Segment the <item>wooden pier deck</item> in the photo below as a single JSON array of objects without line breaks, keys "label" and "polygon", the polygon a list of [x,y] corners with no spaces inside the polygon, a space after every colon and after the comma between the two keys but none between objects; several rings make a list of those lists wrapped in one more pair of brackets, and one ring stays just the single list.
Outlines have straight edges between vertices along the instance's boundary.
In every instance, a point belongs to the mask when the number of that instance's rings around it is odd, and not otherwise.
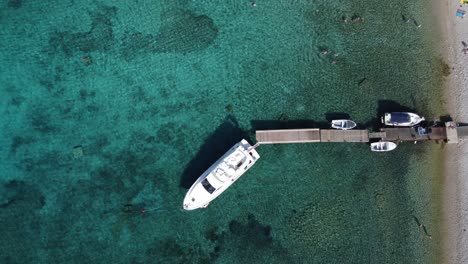
[{"label": "wooden pier deck", "polygon": [[294,143],[329,142],[370,142],[371,140],[394,141],[392,142],[409,141],[446,140],[449,143],[458,143],[459,139],[468,139],[468,126],[458,127],[456,123],[452,122],[447,122],[445,127],[434,127],[426,128],[428,133],[419,133],[418,127],[391,127],[383,128],[378,132],[370,132],[367,130],[360,130],[356,129],[348,130],[324,129],[313,128],[305,129],[291,129],[269,130],[260,130],[256,131],[256,136],[258,144],[271,144]]},{"label": "wooden pier deck", "polygon": [[[468,139],[468,126],[459,126],[461,127],[457,127],[456,131],[457,135],[458,138],[463,140]],[[447,131],[448,135],[450,133],[449,130]]]},{"label": "wooden pier deck", "polygon": [[446,129],[445,127],[432,127],[430,132],[425,135],[420,135],[415,127],[402,127],[398,128],[383,128],[382,131],[385,132],[385,137],[381,139],[388,141],[412,141],[433,140],[444,140],[447,138]]},{"label": "wooden pier deck", "polygon": [[386,132],[369,132],[369,139],[378,139],[385,138],[386,136]]},{"label": "wooden pier deck", "polygon": [[271,144],[294,143],[328,142],[369,142],[369,134],[368,130],[343,130],[329,129],[325,130],[317,129],[282,129],[280,130],[260,130],[256,131],[257,142],[261,144]]},{"label": "wooden pier deck", "polygon": [[320,130],[320,142],[369,142],[369,131],[367,130],[345,130],[327,129],[324,129]]},{"label": "wooden pier deck", "polygon": [[461,137],[468,138],[468,126],[462,126],[464,127],[459,127],[457,128],[458,134]]},{"label": "wooden pier deck", "polygon": [[257,142],[261,144],[270,144],[293,143],[301,143],[320,142],[320,129],[313,128],[315,129],[295,129],[273,130],[257,130],[256,133]]}]

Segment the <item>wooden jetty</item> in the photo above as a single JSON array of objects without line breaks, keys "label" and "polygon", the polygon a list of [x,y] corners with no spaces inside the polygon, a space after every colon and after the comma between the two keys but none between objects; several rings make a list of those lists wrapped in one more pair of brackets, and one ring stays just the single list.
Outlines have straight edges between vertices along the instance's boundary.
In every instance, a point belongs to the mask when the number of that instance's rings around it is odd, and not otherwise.
[{"label": "wooden jetty", "polygon": [[294,143],[332,142],[367,142],[380,140],[385,141],[392,141],[396,142],[407,141],[414,141],[412,142],[433,140],[437,141],[441,140],[451,143],[457,143],[461,140],[468,138],[468,126],[464,127],[460,127],[454,122],[446,122],[444,127],[430,127],[426,128],[412,127],[389,127],[383,128],[378,132],[370,132],[367,130],[361,130],[355,129],[347,130],[325,129],[312,128],[304,129],[257,130],[256,132],[257,144],[271,144]]}]

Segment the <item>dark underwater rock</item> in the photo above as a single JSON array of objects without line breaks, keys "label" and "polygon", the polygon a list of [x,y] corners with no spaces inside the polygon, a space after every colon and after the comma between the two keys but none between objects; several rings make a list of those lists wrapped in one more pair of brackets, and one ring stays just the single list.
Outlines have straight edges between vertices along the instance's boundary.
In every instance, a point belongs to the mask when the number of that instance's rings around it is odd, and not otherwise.
[{"label": "dark underwater rock", "polygon": [[22,7],[23,1],[21,0],[9,0],[8,3],[8,7],[15,9],[18,9]]},{"label": "dark underwater rock", "polygon": [[17,189],[10,183],[6,184],[2,183],[4,184],[0,184],[0,208],[8,206],[13,200],[17,194]]}]

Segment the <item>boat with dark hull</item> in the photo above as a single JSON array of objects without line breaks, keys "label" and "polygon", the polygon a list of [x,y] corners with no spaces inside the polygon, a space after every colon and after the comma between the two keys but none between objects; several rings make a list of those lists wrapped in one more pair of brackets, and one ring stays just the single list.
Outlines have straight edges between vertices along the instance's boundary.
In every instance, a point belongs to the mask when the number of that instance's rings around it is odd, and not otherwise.
[{"label": "boat with dark hull", "polygon": [[425,120],[425,118],[418,115],[414,113],[406,112],[392,112],[390,113],[385,113],[383,117],[382,118],[382,123],[389,126],[393,126],[408,127],[417,125],[421,122]]}]

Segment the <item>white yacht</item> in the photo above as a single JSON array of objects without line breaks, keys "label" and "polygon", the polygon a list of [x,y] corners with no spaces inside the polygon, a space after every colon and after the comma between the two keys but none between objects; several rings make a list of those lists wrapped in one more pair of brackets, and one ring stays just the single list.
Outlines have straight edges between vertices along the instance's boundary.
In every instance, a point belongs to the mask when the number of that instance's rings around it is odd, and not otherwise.
[{"label": "white yacht", "polygon": [[382,117],[382,121],[385,125],[394,126],[414,126],[425,120],[425,118],[413,113],[407,112],[394,112],[390,113],[384,113],[386,114]]},{"label": "white yacht", "polygon": [[251,167],[260,157],[254,148],[244,139],[235,145],[199,177],[186,194],[183,204],[183,208],[186,210],[192,210],[207,207],[211,201],[218,197],[222,193]]}]

